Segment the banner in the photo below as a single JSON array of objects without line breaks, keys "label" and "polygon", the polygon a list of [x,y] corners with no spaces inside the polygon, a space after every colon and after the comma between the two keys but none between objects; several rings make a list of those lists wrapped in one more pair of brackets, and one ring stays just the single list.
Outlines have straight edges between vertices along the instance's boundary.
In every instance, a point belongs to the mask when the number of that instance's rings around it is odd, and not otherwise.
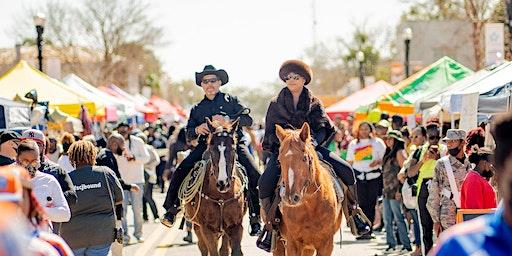
[{"label": "banner", "polygon": [[473,93],[471,94],[466,94],[462,95],[460,117],[459,129],[463,129],[463,130],[467,131],[476,127],[477,125],[477,113],[478,107],[479,93]]},{"label": "banner", "polygon": [[488,66],[503,62],[504,58],[504,23],[485,23],[485,62],[486,66]]}]

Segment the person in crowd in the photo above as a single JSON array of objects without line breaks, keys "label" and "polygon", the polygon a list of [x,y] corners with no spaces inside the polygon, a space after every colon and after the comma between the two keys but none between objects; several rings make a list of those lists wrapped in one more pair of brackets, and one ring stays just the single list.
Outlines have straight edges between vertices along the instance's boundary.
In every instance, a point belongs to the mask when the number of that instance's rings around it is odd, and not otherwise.
[{"label": "person in crowd", "polygon": [[491,162],[493,155],[491,149],[483,147],[473,151],[471,153],[468,157],[469,162],[473,164],[474,167],[468,173],[464,179],[461,190],[461,209],[485,209],[496,208],[496,192],[489,183],[489,179],[494,175],[494,168]]},{"label": "person in crowd", "polygon": [[229,79],[227,72],[221,69],[216,69],[213,65],[208,65],[200,72],[196,72],[196,85],[201,87],[205,94],[204,98],[196,105],[191,109],[190,116],[186,128],[187,141],[198,139],[199,143],[189,155],[182,161],[173,174],[163,207],[167,210],[162,221],[165,226],[170,227],[175,223],[176,215],[180,209],[180,203],[178,199],[178,191],[181,184],[185,178],[197,162],[202,159],[202,155],[206,151],[207,145],[206,139],[210,132],[205,119],[209,118],[213,121],[225,120],[226,117],[232,119],[239,117],[239,126],[237,132],[237,159],[245,169],[248,177],[248,200],[250,224],[250,235],[254,236],[259,234],[261,228],[260,219],[260,207],[258,199],[258,182],[260,175],[258,168],[247,147],[241,140],[243,136],[242,127],[252,125],[253,119],[247,114],[242,113],[245,108],[240,103],[237,98],[220,91],[220,87],[228,83]]},{"label": "person in crowd", "polygon": [[374,133],[375,137],[380,139],[383,140],[389,130],[390,124],[388,120],[387,119],[383,119],[376,123],[374,130],[375,129]]},{"label": "person in crowd", "polygon": [[415,131],[413,137],[418,136],[412,140],[417,142],[418,144],[425,133],[427,142],[412,154],[413,160],[409,163],[409,167],[407,170],[407,177],[413,177],[417,176],[417,180],[416,184],[417,190],[419,219],[422,227],[422,241],[426,254],[430,251],[433,245],[433,226],[434,224],[426,205],[428,200],[429,194],[428,188],[431,183],[437,160],[442,156],[446,156],[447,149],[444,144],[439,144],[440,136],[439,123],[432,122],[427,124],[425,130],[421,129]]},{"label": "person in crowd", "polygon": [[71,163],[76,167],[76,170],[70,173],[73,182],[77,189],[79,199],[75,205],[71,205],[72,216],[69,222],[62,224],[61,236],[68,242],[75,255],[93,255],[104,256],[108,255],[112,243],[115,239],[116,235],[116,221],[115,216],[120,214],[120,209],[114,205],[121,205],[123,200],[123,195],[120,183],[113,171],[106,167],[95,165],[97,152],[96,148],[90,141],[77,141],[68,150]]},{"label": "person in crowd", "polygon": [[474,150],[478,150],[478,148],[480,148],[484,147],[485,143],[485,131],[484,129],[480,127],[476,127],[476,128],[469,130],[467,134],[465,139],[466,141],[466,147],[465,154],[470,155]]},{"label": "person in crowd", "polygon": [[89,141],[90,142],[96,147],[97,147],[96,137],[95,139],[94,135],[90,134],[89,135],[83,136],[81,140],[85,141]]},{"label": "person in crowd", "polygon": [[124,190],[123,213],[123,229],[125,233],[125,241],[129,241],[128,228],[126,216],[128,203],[131,203],[133,212],[134,222],[134,236],[139,244],[140,243],[144,242],[142,226],[143,226],[142,211],[142,206],[144,190],[144,164],[150,160],[150,155],[145,146],[144,141],[137,137],[132,135],[130,127],[127,123],[120,123],[117,128],[117,132],[124,137],[124,151],[121,156],[116,154],[114,156],[116,159],[121,176],[125,182],[130,184],[135,183],[141,190],[137,192]]},{"label": "person in crowd", "polygon": [[[372,223],[375,221],[375,208],[377,201],[377,199],[382,192],[382,162],[386,149],[384,142],[379,138],[374,137],[374,128],[369,122],[361,122],[356,133],[356,139],[352,140],[348,146],[347,155],[347,160],[352,166],[354,170],[355,176],[358,180],[357,193],[361,207],[364,213]],[[373,237],[370,232],[357,238],[361,240],[372,239]]]},{"label": "person in crowd", "polygon": [[[408,157],[399,173],[397,177],[402,184],[406,182],[410,185],[413,194],[411,195],[413,199],[417,201],[417,193],[418,187],[416,183],[419,176],[417,170],[415,173],[409,172],[409,168],[416,165],[420,160],[422,150],[422,146],[425,144],[427,135],[426,129],[422,126],[418,126],[412,130],[411,141],[411,148],[415,148]],[[419,217],[417,206],[416,208],[409,208],[405,207],[411,216],[413,221],[413,224],[415,239],[416,250],[413,252],[412,256],[417,256],[421,255],[421,246],[422,242]]]},{"label": "person in crowd", "polygon": [[432,183],[429,188],[429,195],[427,203],[427,207],[434,223],[434,231],[438,237],[441,232],[455,225],[456,209],[460,207],[460,190],[462,183],[470,168],[470,164],[465,154],[465,131],[458,129],[451,129],[447,131],[446,136],[443,140],[447,145],[449,155],[442,158],[436,162]]},{"label": "person in crowd", "polygon": [[56,138],[52,137],[49,137],[47,140],[49,146],[48,147],[46,155],[49,160],[55,163],[57,163],[58,160],[62,152],[62,149],[59,144]]},{"label": "person in crowd", "polygon": [[70,209],[58,182],[52,175],[44,173],[38,170],[40,164],[39,151],[37,144],[33,141],[25,141],[18,145],[16,164],[24,168],[29,171],[33,191],[36,198],[43,209],[48,220],[54,223],[59,222],[68,222],[71,216]]},{"label": "person in crowd", "polygon": [[384,220],[386,231],[386,239],[388,246],[386,252],[394,251],[397,243],[393,230],[393,221],[395,222],[398,228],[398,238],[400,239],[405,251],[412,251],[408,234],[408,231],[401,208],[401,200],[400,191],[401,187],[397,175],[407,158],[404,142],[401,132],[396,130],[392,130],[385,136],[385,141],[387,148],[383,160],[383,166],[382,173],[384,186],[383,191]]},{"label": "person in crowd", "polygon": [[348,127],[348,123],[347,122],[342,120],[338,124],[336,133],[334,137],[334,139],[329,145],[329,150],[337,155],[342,159],[346,159],[346,157],[348,145],[353,139],[350,135],[346,128]]},{"label": "person in crowd", "polygon": [[[72,251],[64,240],[59,236],[49,232],[44,210],[39,204],[33,193],[32,189],[31,178],[27,170],[14,165],[6,166],[0,168],[0,179],[3,183],[0,187],[0,214],[11,212],[12,214],[8,221],[16,225],[24,240],[23,248],[23,252],[29,255],[58,256],[70,256],[74,255]],[[16,234],[9,234],[10,240],[14,239]],[[5,249],[9,250],[11,248],[2,248],[0,245],[0,253]],[[5,254],[8,255],[24,255],[22,254]]]},{"label": "person in crowd", "polygon": [[[153,196],[153,187],[156,182],[156,166],[160,163],[160,159],[158,153],[154,147],[148,144],[145,145],[150,155],[150,160],[145,164],[144,179],[145,179],[143,201],[143,220],[148,221],[147,205],[149,204],[151,210],[154,218],[154,221],[157,222],[159,221],[159,217],[158,210],[154,201]],[[137,133],[136,136],[143,140],[145,143],[147,143],[147,136],[143,133]]]},{"label": "person in crowd", "polygon": [[130,191],[139,192],[140,188],[134,183],[130,184],[126,184],[122,178],[119,169],[115,155],[122,156],[124,151],[125,151],[124,138],[123,136],[116,132],[114,132],[108,137],[107,142],[107,147],[99,151],[96,160],[96,165],[101,166],[105,166],[109,168],[113,171],[120,182],[121,186],[124,191]]},{"label": "person in crowd", "polygon": [[9,165],[14,163],[17,155],[16,150],[20,140],[20,134],[14,131],[6,130],[0,136],[0,166],[2,166]]},{"label": "person in crowd", "polygon": [[71,165],[70,159],[69,161],[68,151],[70,147],[75,141],[75,140],[72,134],[66,132],[62,135],[61,139],[61,143],[63,150],[62,149],[62,154],[57,161],[58,165],[68,173],[72,172],[75,168]]},{"label": "person in crowd", "polygon": [[68,173],[61,168],[56,164],[48,160],[44,155],[45,150],[46,146],[45,141],[46,141],[45,136],[41,131],[34,129],[28,129],[23,132],[21,138],[23,140],[32,140],[36,142],[39,148],[40,156],[40,166],[38,170],[44,173],[50,174],[54,176],[58,181],[63,192],[68,202],[68,206],[74,204],[77,200],[76,192],[74,188],[73,183]]},{"label": "person in crowd", "polygon": [[399,130],[401,132],[404,142],[405,146],[405,150],[408,156],[416,149],[416,146],[412,143],[411,134],[411,133],[408,127],[406,125]]},{"label": "person in crowd", "polygon": [[512,129],[512,114],[510,112],[496,118],[491,132],[496,142],[496,148],[494,154],[494,162],[498,184],[498,188],[503,196],[503,202],[494,214],[477,218],[457,225],[442,234],[438,245],[432,255],[446,256],[461,255],[459,256],[480,255],[510,255],[512,240],[512,153],[512,137],[510,132]]},{"label": "person in crowd", "polygon": [[[178,164],[178,152],[187,150],[190,148],[186,138],[186,131],[185,127],[179,128],[179,130],[175,139],[170,143],[168,156],[165,169],[167,173],[172,174]],[[165,181],[163,173],[157,173],[157,182],[161,190],[161,193],[164,193]]]},{"label": "person in crowd", "polygon": [[[351,230],[354,235],[367,235],[370,231],[370,223],[365,223],[365,218],[359,209],[356,191],[362,187],[356,185],[354,171],[348,163],[330,152],[324,145],[333,134],[335,130],[326,113],[320,100],[306,87],[311,81],[313,74],[311,68],[304,62],[297,60],[290,60],[283,63],[279,71],[279,76],[286,85],[270,103],[265,120],[265,134],[263,144],[263,149],[271,153],[264,172],[259,180],[260,196],[260,202],[265,212],[269,213],[279,178],[280,170],[278,158],[280,142],[276,134],[276,124],[286,129],[296,129],[302,127],[304,123],[308,123],[311,130],[311,136],[315,143],[315,149],[318,153],[320,158],[329,163],[338,177],[348,186],[347,198],[349,203],[349,210],[348,223],[352,223]],[[270,252],[272,234],[271,230],[265,230],[266,236],[256,245],[262,249]]]},{"label": "person in crowd", "polygon": [[404,121],[402,116],[398,115],[393,115],[391,118],[391,129],[400,131],[404,125]]},{"label": "person in crowd", "polygon": [[96,145],[100,148],[106,148],[107,146],[107,139],[110,137],[111,133],[110,129],[106,128],[101,132],[100,131],[99,137],[96,141]]}]

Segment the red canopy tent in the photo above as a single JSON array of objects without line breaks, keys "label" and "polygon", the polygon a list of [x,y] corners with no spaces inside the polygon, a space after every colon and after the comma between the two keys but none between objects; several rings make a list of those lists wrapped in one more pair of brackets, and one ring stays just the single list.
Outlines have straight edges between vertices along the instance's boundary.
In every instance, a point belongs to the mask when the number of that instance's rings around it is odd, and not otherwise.
[{"label": "red canopy tent", "polygon": [[393,86],[386,82],[382,80],[379,81],[360,90],[359,90],[327,108],[326,112],[330,118],[334,119],[334,117],[339,116],[343,119],[346,119],[351,113],[355,112],[358,107],[370,104],[376,101],[382,96],[393,92]]}]

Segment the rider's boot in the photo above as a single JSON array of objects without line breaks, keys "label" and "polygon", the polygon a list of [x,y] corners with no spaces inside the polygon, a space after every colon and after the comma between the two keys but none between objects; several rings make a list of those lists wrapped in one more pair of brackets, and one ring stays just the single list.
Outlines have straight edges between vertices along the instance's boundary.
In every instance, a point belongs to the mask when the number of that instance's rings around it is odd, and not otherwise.
[{"label": "rider's boot", "polygon": [[358,206],[357,197],[356,185],[348,185],[348,192],[347,199],[348,197],[349,218],[348,223],[351,229],[351,233],[356,236],[360,236],[371,233],[371,222],[366,216],[363,212]]},{"label": "rider's boot", "polygon": [[162,224],[167,227],[170,228],[173,226],[176,221],[176,215],[179,213],[180,209],[179,200],[173,204],[167,211],[164,215],[161,221]]},{"label": "rider's boot", "polygon": [[250,236],[257,236],[262,232],[261,228],[260,215],[260,206],[257,195],[251,194],[249,199],[248,197],[248,201],[249,208],[250,232]]},{"label": "rider's boot", "polygon": [[[273,230],[268,230],[266,227],[261,233],[258,238],[257,241],[257,247],[268,252],[271,252],[272,246],[272,241],[273,237],[272,236]],[[267,216],[270,210],[272,203],[271,197],[267,197],[267,198],[260,199],[260,204]],[[269,221],[268,219],[267,222]]]}]

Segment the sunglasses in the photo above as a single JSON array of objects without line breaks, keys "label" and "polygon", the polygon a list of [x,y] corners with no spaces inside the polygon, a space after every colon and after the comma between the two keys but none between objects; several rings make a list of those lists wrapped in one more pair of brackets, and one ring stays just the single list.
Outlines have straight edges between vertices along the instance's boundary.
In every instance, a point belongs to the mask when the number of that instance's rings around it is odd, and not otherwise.
[{"label": "sunglasses", "polygon": [[299,75],[289,75],[284,78],[285,81],[292,80],[292,79],[297,81],[302,77]]},{"label": "sunglasses", "polygon": [[439,140],[440,138],[440,136],[429,136],[428,139],[431,140]]},{"label": "sunglasses", "polygon": [[36,160],[31,162],[25,161],[20,161],[19,164],[24,167],[30,167],[30,166],[35,168],[39,167],[40,161],[38,160]]},{"label": "sunglasses", "polygon": [[220,80],[217,78],[212,78],[210,79],[203,79],[201,82],[202,84],[215,83]]}]

